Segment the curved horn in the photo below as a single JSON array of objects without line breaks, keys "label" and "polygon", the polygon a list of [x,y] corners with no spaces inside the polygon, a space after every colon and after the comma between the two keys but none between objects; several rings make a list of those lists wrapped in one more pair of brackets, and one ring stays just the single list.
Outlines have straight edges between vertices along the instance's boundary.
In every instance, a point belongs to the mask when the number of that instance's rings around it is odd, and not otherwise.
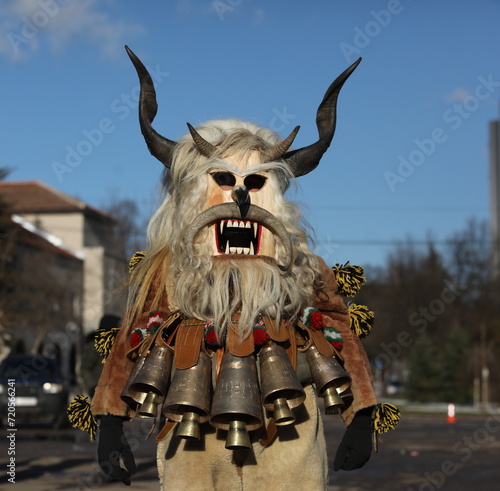
[{"label": "curved horn", "polygon": [[262,152],[262,163],[274,161],[283,155],[289,148],[293,142],[301,126],[296,126],[289,135],[286,139],[279,142],[271,148],[268,149]]},{"label": "curved horn", "polygon": [[215,146],[204,139],[194,128],[190,123],[186,123],[191,134],[196,147],[200,153],[206,157],[211,157],[216,150]]},{"label": "curved horn", "polygon": [[154,130],[151,125],[156,115],[158,106],[156,99],[156,95],[152,79],[146,68],[135,54],[126,45],[125,48],[137,72],[140,82],[139,117],[141,130],[151,154],[163,163],[165,167],[170,168],[172,161],[173,150],[176,144],[176,142],[163,137]]},{"label": "curved horn", "polygon": [[317,112],[316,122],[319,134],[319,138],[317,142],[311,145],[287,153],[283,157],[290,167],[295,177],[299,177],[304,175],[315,169],[319,163],[321,158],[330,145],[334,135],[336,124],[336,108],[338,95],[344,83],[361,62],[361,57],[340,75],[335,80],[329,87]]}]

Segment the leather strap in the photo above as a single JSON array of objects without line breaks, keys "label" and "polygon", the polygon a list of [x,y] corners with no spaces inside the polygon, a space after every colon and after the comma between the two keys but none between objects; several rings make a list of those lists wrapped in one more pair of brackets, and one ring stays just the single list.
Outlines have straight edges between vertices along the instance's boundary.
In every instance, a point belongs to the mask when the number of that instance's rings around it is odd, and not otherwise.
[{"label": "leather strap", "polygon": [[287,323],[285,324],[287,336],[288,336],[289,344],[288,348],[285,348],[291,363],[294,370],[295,371],[297,367],[297,342],[295,334],[295,330],[293,326]]},{"label": "leather strap", "polygon": [[338,360],[339,361],[340,361],[343,366],[344,362],[344,358],[339,350],[333,346],[334,355]]},{"label": "leather strap", "polygon": [[328,341],[325,337],[323,331],[319,330],[314,330],[308,327],[303,323],[299,319],[298,324],[300,328],[306,330],[310,337],[310,338],[314,343],[322,355],[327,356],[332,356],[334,353],[334,349],[332,345]]},{"label": "leather strap", "polygon": [[178,369],[185,369],[190,368],[197,364],[204,336],[204,329],[205,323],[201,321],[185,320],[180,325],[175,339],[174,356],[174,366]]},{"label": "leather strap", "polygon": [[266,328],[266,330],[271,339],[278,342],[283,342],[289,339],[289,335],[287,327],[284,321],[281,321],[279,329],[274,319],[271,319],[267,316],[263,316],[262,319]]},{"label": "leather strap", "polygon": [[225,349],[221,348],[217,350],[215,357],[215,364],[216,362],[215,369],[215,381],[217,381],[219,376],[220,368],[222,359],[224,355]]},{"label": "leather strap", "polygon": [[147,356],[153,345],[157,336],[156,332],[155,335],[150,336],[147,338],[139,345],[138,350],[138,355]]},{"label": "leather strap", "polygon": [[[159,327],[156,332],[148,337],[139,344],[127,352],[127,357],[132,360],[135,360],[138,355],[147,356],[153,344],[167,345],[171,342],[164,343],[162,335],[163,331],[169,332],[169,331],[172,325],[174,333],[178,325],[177,321],[181,318],[181,313],[177,311],[170,314],[167,318]],[[170,335],[169,342],[171,339],[173,334],[169,333]]]},{"label": "leather strap", "polygon": [[332,356],[334,353],[333,347],[328,341],[325,337],[322,331],[317,331],[311,330],[311,335],[314,343],[320,352],[321,353],[326,356]]},{"label": "leather strap", "polygon": [[226,347],[234,356],[243,357],[251,355],[255,349],[253,334],[252,333],[244,339],[240,339],[238,331],[239,313],[233,316],[232,321],[232,326],[227,330],[226,335]]},{"label": "leather strap", "polygon": [[159,442],[165,439],[173,428],[177,422],[173,421],[167,421],[159,432],[155,438],[155,442]]},{"label": "leather strap", "polygon": [[266,429],[266,434],[265,438],[260,439],[260,444],[263,446],[267,446],[271,444],[274,440],[276,438],[277,432],[277,427],[275,423],[274,418],[271,418],[268,422]]}]

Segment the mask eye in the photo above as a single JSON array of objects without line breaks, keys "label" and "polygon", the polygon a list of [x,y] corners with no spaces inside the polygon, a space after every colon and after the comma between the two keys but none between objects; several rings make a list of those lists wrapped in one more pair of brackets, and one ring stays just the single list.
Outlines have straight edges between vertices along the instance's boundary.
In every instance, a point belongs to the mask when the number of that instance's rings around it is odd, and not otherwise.
[{"label": "mask eye", "polygon": [[244,184],[248,191],[253,192],[260,190],[265,185],[267,178],[267,177],[260,175],[256,174],[253,174],[246,176],[244,180]]},{"label": "mask eye", "polygon": [[210,174],[216,183],[221,189],[226,190],[230,190],[234,187],[236,183],[236,179],[234,175],[228,172],[224,172],[220,171],[221,172],[214,172]]}]

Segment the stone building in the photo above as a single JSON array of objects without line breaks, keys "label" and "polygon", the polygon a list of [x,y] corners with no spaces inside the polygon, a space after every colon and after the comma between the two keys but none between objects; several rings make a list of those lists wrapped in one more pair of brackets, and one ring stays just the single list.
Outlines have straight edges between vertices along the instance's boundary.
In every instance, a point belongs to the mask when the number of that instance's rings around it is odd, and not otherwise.
[{"label": "stone building", "polygon": [[112,241],[115,219],[104,212],[37,181],[0,182],[0,198],[6,203],[13,226],[11,230],[15,245],[10,258],[11,277],[15,278],[11,302],[3,308],[2,322],[14,338],[12,342],[20,344],[27,351],[44,351],[61,357],[61,363],[70,371],[78,354],[79,340],[98,327],[101,317],[105,314],[123,315],[125,298],[115,293],[127,272],[127,262],[125,258],[116,256]]}]

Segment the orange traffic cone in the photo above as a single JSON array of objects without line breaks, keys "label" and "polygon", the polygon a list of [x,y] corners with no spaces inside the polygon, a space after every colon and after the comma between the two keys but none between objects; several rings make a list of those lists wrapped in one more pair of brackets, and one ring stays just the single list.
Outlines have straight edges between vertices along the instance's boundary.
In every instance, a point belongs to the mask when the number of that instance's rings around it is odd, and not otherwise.
[{"label": "orange traffic cone", "polygon": [[455,405],[453,403],[449,403],[448,406],[447,423],[452,424],[456,423],[455,409]]}]

